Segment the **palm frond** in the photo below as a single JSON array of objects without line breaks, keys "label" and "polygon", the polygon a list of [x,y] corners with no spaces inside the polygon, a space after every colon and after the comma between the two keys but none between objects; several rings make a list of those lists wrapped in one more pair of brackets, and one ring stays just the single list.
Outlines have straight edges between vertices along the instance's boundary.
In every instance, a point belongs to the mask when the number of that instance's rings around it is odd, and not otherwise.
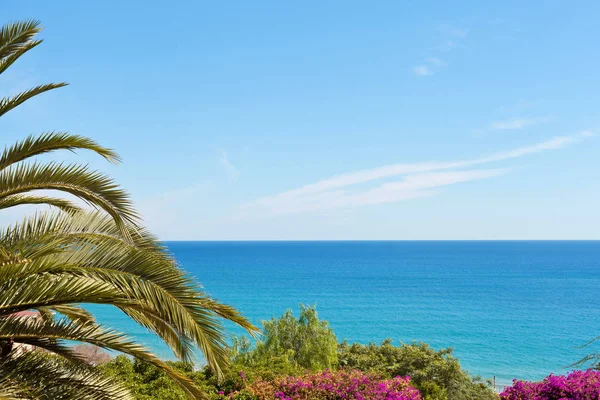
[{"label": "palm frond", "polygon": [[40,22],[36,20],[28,20],[26,21],[16,22],[4,25],[0,29],[0,59],[3,59],[21,50],[25,46],[32,41],[35,36],[41,31]]},{"label": "palm frond", "polygon": [[[90,278],[72,276],[30,275],[23,278],[16,279],[0,284],[0,316],[8,315],[41,307],[50,307],[67,304],[78,303],[112,304],[118,306],[135,306],[135,302],[131,301],[123,296],[122,292],[116,289],[110,284],[102,283]],[[0,271],[4,270],[3,266]]]},{"label": "palm frond", "polygon": [[159,316],[147,310],[143,312],[131,307],[119,307],[123,312],[139,324],[152,331],[158,336],[170,347],[177,358],[185,362],[193,362],[193,358],[194,342],[181,332],[176,329],[173,325]]},{"label": "palm frond", "polygon": [[80,363],[72,363],[54,356],[37,352],[29,352],[15,356],[0,361],[0,398],[11,399],[37,399],[42,400],[65,399],[98,400],[111,400],[116,399],[133,400],[133,397],[126,388],[93,368],[86,367]]},{"label": "palm frond", "polygon": [[66,165],[54,162],[46,164],[22,164],[14,165],[0,171],[0,200],[7,197],[26,193],[38,190],[54,190],[68,193],[81,199],[93,206],[102,209],[112,217],[119,227],[123,235],[129,236],[129,231],[125,227],[126,223],[135,224],[139,215],[134,211],[128,194],[123,190],[110,178],[96,171],[92,171],[85,166],[77,165]]},{"label": "palm frond", "polygon": [[45,320],[49,320],[54,319],[54,313],[50,308],[46,307],[40,307],[36,310],[39,312],[41,318]]},{"label": "palm frond", "polygon": [[106,148],[89,138],[64,132],[49,132],[38,135],[31,135],[24,139],[5,149],[0,159],[0,170],[1,170],[15,163],[37,155],[60,150],[66,150],[70,151],[81,150],[89,150],[98,154],[113,163],[117,163],[121,161],[120,157],[114,150]]},{"label": "palm frond", "polygon": [[27,195],[20,195],[18,194],[0,198],[0,209],[9,208],[22,205],[42,204],[51,206],[67,212],[75,212],[81,210],[80,208],[72,202],[64,199],[45,196]]},{"label": "palm frond", "polygon": [[111,217],[99,212],[82,212],[70,215],[53,212],[42,212],[30,216],[19,222],[10,225],[0,232],[0,249],[9,249],[20,252],[25,257],[33,258],[41,255],[39,249],[41,244],[54,243],[58,245],[59,242],[65,245],[86,240],[113,240],[131,248],[147,249],[163,254],[163,257],[169,257],[164,246],[144,227],[132,226],[126,226],[129,230],[128,236],[132,237],[132,241],[124,241],[122,233],[122,229],[115,225]]},{"label": "palm frond", "polygon": [[103,348],[122,352],[157,366],[173,379],[193,398],[203,398],[203,394],[200,389],[195,386],[192,381],[183,374],[170,367],[151,353],[147,349],[132,341],[125,335],[92,322],[84,323],[80,321],[70,321],[66,319],[55,321],[47,321],[10,316],[0,319],[0,338],[12,338],[15,343],[33,344],[51,351],[59,346],[63,346],[58,352],[64,351],[63,341],[67,340],[88,343]]},{"label": "palm frond", "polygon": [[[188,345],[182,339],[196,343],[203,351],[210,366],[219,374],[221,367],[228,362],[227,347],[220,318],[231,320],[252,334],[259,331],[233,308],[223,304],[203,294],[200,286],[184,273],[148,232],[142,229],[137,237],[140,242],[139,248],[121,239],[113,224],[107,224],[107,217],[95,213],[69,216],[59,215],[50,219],[47,214],[28,219],[24,224],[11,227],[2,237],[8,238],[3,247],[28,259],[35,259],[24,268],[18,263],[5,265],[0,271],[0,282],[23,278],[32,274],[55,274],[63,277],[70,275],[110,284],[126,298],[144,302],[145,310],[122,308],[132,318],[155,332],[172,347],[176,355],[186,358]],[[29,242],[37,244],[29,248],[22,245]]]},{"label": "palm frond", "polygon": [[1,116],[23,103],[28,100],[36,96],[48,91],[69,85],[63,81],[59,83],[54,83],[39,85],[31,89],[25,91],[13,96],[0,99],[0,116]]},{"label": "palm frond", "polygon": [[[79,306],[71,304],[65,304],[61,305],[57,305],[49,308],[43,307],[51,312],[60,313],[68,318],[73,321],[77,320],[85,322],[94,322],[95,320],[94,316],[90,312],[83,308]],[[40,308],[37,309],[40,310]]]},{"label": "palm frond", "polygon": [[12,52],[11,54],[0,60],[0,75],[9,67],[18,59],[28,51],[32,49],[41,43],[42,43],[42,40],[33,40],[24,44],[18,49]]},{"label": "palm frond", "polygon": [[[171,344],[175,344],[174,351],[180,356],[188,359],[192,356],[186,353],[187,347],[185,342],[178,341],[172,330],[194,342],[201,348],[210,366],[220,374],[221,368],[228,363],[227,343],[224,338],[222,325],[216,315],[209,310],[203,309],[196,299],[194,292],[190,292],[185,288],[180,288],[179,292],[165,290],[160,286],[127,272],[106,268],[80,267],[76,265],[41,263],[34,261],[27,266],[27,275],[17,272],[13,265],[5,265],[0,271],[4,277],[0,281],[0,290],[13,297],[12,304],[4,305],[0,304],[0,316],[46,305],[54,306],[76,302],[85,303],[112,304],[138,313],[129,313],[132,318],[146,326],[161,329],[155,332]],[[75,284],[86,285],[88,290],[70,291],[60,289]],[[105,299],[104,292],[113,294],[112,301]],[[38,275],[33,275],[31,271],[38,268]],[[34,282],[36,287],[23,287]],[[173,328],[164,331],[167,324]],[[74,294],[79,300],[74,301]],[[10,274],[10,280],[5,281]]]}]

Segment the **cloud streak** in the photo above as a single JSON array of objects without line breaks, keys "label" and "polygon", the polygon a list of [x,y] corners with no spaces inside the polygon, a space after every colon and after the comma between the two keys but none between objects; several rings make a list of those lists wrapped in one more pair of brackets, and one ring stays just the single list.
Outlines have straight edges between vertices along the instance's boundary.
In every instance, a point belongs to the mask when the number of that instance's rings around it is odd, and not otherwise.
[{"label": "cloud streak", "polygon": [[[422,197],[435,195],[442,187],[500,176],[508,172],[508,168],[479,169],[484,164],[506,161],[551,150],[556,150],[581,141],[595,135],[587,131],[573,135],[556,137],[536,144],[472,159],[446,162],[400,163],[343,174],[271,196],[261,198],[242,207],[243,214],[264,217],[345,207],[355,207],[373,204],[389,203]],[[376,183],[378,181],[393,178],[397,180],[390,182]]]},{"label": "cloud streak", "polygon": [[413,72],[418,76],[427,76],[432,75],[440,69],[446,67],[447,63],[440,59],[435,57],[430,57],[425,60],[427,64],[419,65],[413,67]]},{"label": "cloud streak", "polygon": [[552,116],[544,116],[546,117],[524,118],[514,118],[506,120],[493,122],[490,126],[489,130],[500,131],[515,130],[519,130],[524,128],[538,125],[552,121]]},{"label": "cloud streak", "polygon": [[433,74],[433,72],[431,68],[429,66],[425,65],[414,66],[413,71],[414,73],[419,76],[428,76]]},{"label": "cloud streak", "polygon": [[[444,39],[444,43],[438,48],[437,54],[441,50],[444,52],[449,52],[456,46],[457,42],[466,38],[468,34],[467,30],[447,25],[445,25],[438,28]],[[447,62],[437,57],[430,56],[426,58],[422,64],[414,66],[412,70],[415,75],[422,77],[431,76],[447,66]]]},{"label": "cloud streak", "polygon": [[230,161],[228,155],[226,151],[220,148],[219,162],[224,168],[230,177],[231,179],[236,180],[238,179],[240,174],[238,170]]}]

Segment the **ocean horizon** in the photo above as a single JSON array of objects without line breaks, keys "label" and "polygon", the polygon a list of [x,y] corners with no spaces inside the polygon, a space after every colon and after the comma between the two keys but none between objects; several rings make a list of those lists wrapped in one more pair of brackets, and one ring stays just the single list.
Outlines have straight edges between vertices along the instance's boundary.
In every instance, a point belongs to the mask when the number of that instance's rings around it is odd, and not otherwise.
[{"label": "ocean horizon", "polygon": [[[472,374],[488,378],[496,377],[498,386],[509,385],[513,379],[539,380],[551,373],[561,374],[573,368],[568,366],[596,349],[592,346],[579,348],[600,334],[600,303],[597,299],[597,289],[600,285],[600,241],[451,241],[171,241],[165,243],[183,268],[196,278],[210,295],[238,309],[254,323],[279,316],[289,308],[297,315],[299,303],[316,304],[320,318],[329,321],[339,340],[362,343],[379,342],[389,337],[396,344],[418,341],[429,343],[436,349],[452,347],[462,366]],[[100,321],[122,328],[163,357],[172,357],[168,349],[155,336],[129,321],[119,311],[102,307]],[[228,334],[243,334],[239,328],[226,324]]]}]

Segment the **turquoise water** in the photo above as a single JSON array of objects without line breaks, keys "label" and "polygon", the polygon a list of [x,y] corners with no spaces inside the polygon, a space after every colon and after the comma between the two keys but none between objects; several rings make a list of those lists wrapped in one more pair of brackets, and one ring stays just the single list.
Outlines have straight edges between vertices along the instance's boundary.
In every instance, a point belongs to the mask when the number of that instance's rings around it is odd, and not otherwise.
[{"label": "turquoise water", "polygon": [[[413,241],[407,242],[168,242],[168,246],[185,269],[197,277],[211,295],[239,309],[254,322],[280,315],[289,307],[297,311],[299,303],[317,304],[320,317],[328,320],[339,338],[364,343],[390,338],[399,341],[425,341],[437,348],[453,347],[463,366],[473,373],[488,377],[496,376],[500,384],[509,383],[513,378],[538,379],[552,372],[563,373],[566,366],[596,348],[575,348],[600,334],[600,242],[583,241],[547,242],[483,242]],[[156,338],[125,320],[119,312],[102,310],[101,321],[124,329],[155,349],[163,358],[170,355]]]}]

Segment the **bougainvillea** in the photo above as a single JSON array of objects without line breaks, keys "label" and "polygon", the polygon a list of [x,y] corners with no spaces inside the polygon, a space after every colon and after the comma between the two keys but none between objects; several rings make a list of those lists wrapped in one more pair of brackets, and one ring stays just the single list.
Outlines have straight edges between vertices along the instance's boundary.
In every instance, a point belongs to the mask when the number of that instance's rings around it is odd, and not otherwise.
[{"label": "bougainvillea", "polygon": [[567,375],[558,376],[554,375],[550,375],[540,382],[528,382],[515,380],[512,386],[505,389],[500,395],[501,400],[596,400],[600,399],[600,371],[589,370],[587,371],[574,371]]},{"label": "bougainvillea", "polygon": [[258,381],[247,387],[247,391],[255,395],[257,399],[302,400],[334,400],[338,399],[353,400],[422,400],[418,390],[411,386],[409,377],[396,377],[392,379],[380,379],[377,375],[367,374],[356,370],[348,371],[342,371],[333,372],[328,371],[303,375],[298,377],[283,377],[272,382]]}]

